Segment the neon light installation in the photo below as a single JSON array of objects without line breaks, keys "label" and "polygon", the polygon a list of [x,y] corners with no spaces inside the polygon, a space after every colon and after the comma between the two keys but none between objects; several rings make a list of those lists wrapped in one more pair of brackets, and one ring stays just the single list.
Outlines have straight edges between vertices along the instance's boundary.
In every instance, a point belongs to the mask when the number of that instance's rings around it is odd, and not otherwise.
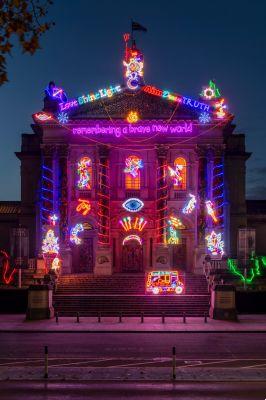
[{"label": "neon light installation", "polygon": [[142,239],[137,235],[131,234],[133,235],[129,235],[125,237],[122,243],[124,245],[129,241],[133,240],[137,241],[141,246],[142,244]]},{"label": "neon light installation", "polygon": [[130,156],[126,158],[125,163],[126,167],[124,170],[125,173],[132,174],[130,175],[134,178],[137,178],[139,175],[139,169],[143,168],[143,164],[142,160],[139,157],[135,156]]},{"label": "neon light installation", "polygon": [[96,92],[81,96],[76,99],[73,99],[67,102],[59,104],[60,110],[61,111],[67,110],[71,108],[77,107],[81,105],[105,98],[109,98],[113,96],[116,93],[118,93],[122,91],[122,89],[120,85],[115,85],[117,86],[111,86],[108,88],[100,89]]},{"label": "neon light installation", "polygon": [[215,208],[213,202],[209,200],[208,199],[205,203],[208,215],[210,215],[213,221],[216,223],[218,222],[218,217],[217,219]]},{"label": "neon light installation", "polygon": [[131,198],[129,199],[128,199],[122,204],[123,208],[130,212],[137,212],[141,210],[143,208],[144,204],[140,199],[136,198]]},{"label": "neon light installation", "polygon": [[174,168],[168,166],[169,176],[173,179],[174,187],[175,190],[185,190],[186,188],[186,160],[181,157],[177,157],[174,163]]},{"label": "neon light installation", "polygon": [[133,48],[128,50],[126,55],[127,59],[123,61],[123,65],[126,67],[125,74],[127,87],[131,90],[136,90],[140,85],[142,80],[143,74],[143,67],[144,65],[143,60],[143,56],[140,51],[133,47]]},{"label": "neon light installation", "polygon": [[215,112],[217,118],[222,119],[226,116],[226,114],[225,110],[227,109],[227,105],[225,103],[224,105],[225,101],[223,98],[214,104]]},{"label": "neon light installation", "polygon": [[85,216],[89,213],[91,209],[91,205],[89,200],[79,198],[78,201],[79,203],[76,208],[76,211],[80,213],[84,216]]},{"label": "neon light installation", "polygon": [[191,214],[193,211],[195,209],[197,200],[196,201],[196,196],[192,194],[189,194],[190,198],[187,203],[184,207],[182,211],[185,214]]},{"label": "neon light installation", "polygon": [[202,112],[199,116],[199,122],[203,124],[206,124],[210,122],[211,120],[211,118],[210,114],[206,112]]},{"label": "neon light installation", "polygon": [[92,170],[92,166],[91,159],[87,157],[82,157],[78,163],[78,167],[77,171],[79,176],[79,181],[78,179],[77,186],[81,189],[91,189],[91,182]]},{"label": "neon light installation", "polygon": [[220,233],[217,234],[215,231],[213,231],[208,235],[207,235],[205,239],[206,239],[208,251],[213,255],[215,256],[220,255],[221,257],[224,253],[224,242],[222,239],[222,234]]},{"label": "neon light installation", "polygon": [[168,235],[167,243],[170,244],[176,245],[179,244],[180,237],[179,230],[181,229],[185,229],[185,227],[180,219],[172,215],[167,222],[168,222],[169,226],[168,231],[169,234]]},{"label": "neon light installation", "polygon": [[178,103],[183,104],[192,108],[200,109],[200,110],[209,112],[211,109],[210,105],[200,102],[191,98],[171,93],[168,91],[163,91],[160,89],[156,88],[153,86],[145,86],[141,89],[146,92],[156,96],[165,98]]},{"label": "neon light installation", "polygon": [[59,272],[59,271],[61,267],[61,260],[57,257],[55,257],[52,262],[51,267],[51,269],[55,271],[55,272]]},{"label": "neon light installation", "polygon": [[55,226],[58,220],[58,216],[55,214],[51,215],[50,214],[49,219],[50,221],[52,226]]},{"label": "neon light installation", "polygon": [[252,266],[250,269],[250,276],[248,277],[244,275],[238,267],[237,262],[237,260],[231,259],[229,258],[227,261],[228,268],[230,272],[236,276],[240,276],[239,277],[243,283],[247,284],[251,284],[253,281],[255,277],[263,275],[262,274],[262,268],[266,268],[266,256],[257,256],[253,254],[252,253],[250,260],[251,264],[252,262]]},{"label": "neon light installation", "polygon": [[42,245],[42,250],[43,254],[58,254],[59,252],[59,244],[58,242],[59,238],[55,236],[54,230],[53,229],[49,229],[46,234],[43,240]]},{"label": "neon light installation", "polygon": [[131,218],[131,216],[127,216],[120,220],[119,223],[121,224],[125,231],[134,230],[142,231],[146,225],[147,223],[147,221],[142,217],[138,218],[140,217]]},{"label": "neon light installation", "polygon": [[204,87],[201,93],[201,96],[207,100],[214,100],[212,99],[220,98],[221,96],[220,92],[218,88],[213,80],[211,80],[209,81],[209,85],[208,87]]},{"label": "neon light installation", "polygon": [[60,124],[64,124],[68,123],[69,117],[67,113],[65,112],[60,112],[58,115],[58,120]]},{"label": "neon light installation", "polygon": [[128,123],[134,123],[138,122],[139,118],[138,113],[135,111],[130,111],[126,118]]},{"label": "neon light installation", "polygon": [[8,285],[12,282],[14,278],[14,274],[16,273],[17,269],[15,268],[14,267],[8,277],[7,275],[10,268],[10,258],[7,252],[3,250],[0,250],[0,257],[4,258],[3,259],[2,277],[3,281],[6,285]]},{"label": "neon light installation", "polygon": [[41,112],[39,113],[33,114],[33,118],[34,118],[42,122],[45,122],[50,120],[53,119],[53,115],[45,112]]},{"label": "neon light installation", "polygon": [[77,245],[80,245],[82,242],[81,238],[78,237],[79,233],[83,232],[84,230],[83,224],[79,223],[73,227],[71,228],[70,233],[70,242]]},{"label": "neon light installation", "polygon": [[65,102],[67,99],[66,95],[62,88],[56,87],[54,82],[51,81],[45,90],[45,92],[46,96],[51,97],[51,98]]},{"label": "neon light installation", "polygon": [[151,293],[156,295],[159,294],[182,294],[184,290],[184,283],[180,280],[178,271],[152,271],[147,274],[146,285],[146,292]]}]

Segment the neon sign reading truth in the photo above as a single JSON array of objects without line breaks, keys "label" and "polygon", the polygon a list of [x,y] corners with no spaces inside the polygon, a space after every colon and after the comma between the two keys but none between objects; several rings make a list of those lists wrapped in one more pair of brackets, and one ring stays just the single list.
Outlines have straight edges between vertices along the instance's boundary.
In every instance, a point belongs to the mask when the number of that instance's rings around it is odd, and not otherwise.
[{"label": "neon sign reading truth", "polygon": [[116,85],[118,86],[111,86],[108,88],[100,89],[96,92],[94,93],[90,93],[86,95],[83,95],[77,98],[78,99],[73,99],[69,101],[62,103],[59,104],[60,110],[61,111],[67,110],[74,107],[78,107],[78,106],[104,98],[108,97],[112,97],[114,93],[119,93],[122,89],[120,85]]},{"label": "neon sign reading truth", "polygon": [[167,124],[162,122],[163,123],[155,123],[137,124],[133,125],[129,124],[121,125],[100,125],[99,123],[94,125],[83,127],[73,128],[72,133],[76,135],[98,135],[102,134],[107,135],[113,135],[119,137],[123,134],[148,134],[152,133],[171,134],[177,134],[181,133],[184,134],[189,133],[187,134],[193,133],[193,122],[188,122]]}]

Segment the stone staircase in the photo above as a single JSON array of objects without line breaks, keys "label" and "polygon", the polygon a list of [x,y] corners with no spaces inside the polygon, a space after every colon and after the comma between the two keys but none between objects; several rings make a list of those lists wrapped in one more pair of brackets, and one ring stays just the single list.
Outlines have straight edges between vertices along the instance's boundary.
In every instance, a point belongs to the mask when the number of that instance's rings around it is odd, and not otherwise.
[{"label": "stone staircase", "polygon": [[54,303],[55,309],[60,315],[71,316],[78,312],[82,315],[87,316],[99,314],[104,315],[117,315],[121,312],[125,315],[139,315],[142,313],[152,316],[159,315],[164,312],[167,315],[181,315],[185,312],[189,316],[202,316],[209,311],[209,296],[205,277],[191,274],[180,275],[181,280],[185,283],[185,292],[181,295],[149,295],[145,294],[145,278],[144,274],[119,274],[110,276],[98,277],[92,275],[79,274],[75,275],[65,275],[60,277],[56,293],[54,297]]}]

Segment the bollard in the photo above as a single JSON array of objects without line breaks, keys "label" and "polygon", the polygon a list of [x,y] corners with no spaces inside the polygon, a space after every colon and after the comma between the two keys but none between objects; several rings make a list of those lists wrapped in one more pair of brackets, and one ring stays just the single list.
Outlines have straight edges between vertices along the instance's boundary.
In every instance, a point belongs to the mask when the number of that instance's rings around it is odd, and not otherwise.
[{"label": "bollard", "polygon": [[162,323],[165,323],[165,313],[163,311],[162,316]]},{"label": "bollard", "polygon": [[98,313],[98,323],[101,323],[101,313]]},{"label": "bollard", "polygon": [[55,315],[56,319],[56,323],[60,322],[59,321],[59,316],[57,311]]},{"label": "bollard", "polygon": [[141,316],[141,323],[144,323],[144,313],[142,311]]},{"label": "bollard", "polygon": [[183,316],[183,323],[186,323],[186,313],[184,311]]},{"label": "bollard", "polygon": [[76,314],[76,322],[79,323],[80,323],[80,316],[78,311]]},{"label": "bollard", "polygon": [[204,316],[204,323],[207,323],[207,313],[205,311]]},{"label": "bollard", "polygon": [[45,346],[44,352],[45,354],[45,358],[44,363],[45,361],[44,370],[44,378],[47,379],[48,379],[48,346]]},{"label": "bollard", "polygon": [[175,380],[176,378],[176,349],[174,346],[172,349],[172,379]]},{"label": "bollard", "polygon": [[119,323],[122,323],[122,313],[120,311],[119,316]]}]

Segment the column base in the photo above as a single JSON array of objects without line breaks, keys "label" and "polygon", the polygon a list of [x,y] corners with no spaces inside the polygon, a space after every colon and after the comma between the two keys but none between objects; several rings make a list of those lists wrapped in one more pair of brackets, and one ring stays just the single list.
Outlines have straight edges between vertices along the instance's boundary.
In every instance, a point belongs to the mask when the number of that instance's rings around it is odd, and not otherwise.
[{"label": "column base", "polygon": [[169,270],[170,266],[170,255],[169,248],[164,244],[156,244],[155,251],[155,253],[153,265],[155,266],[155,270],[160,270],[164,271],[165,270]]},{"label": "column base", "polygon": [[62,264],[61,270],[61,274],[71,274],[72,270],[72,252],[70,248],[63,248],[60,253],[61,254]]}]

